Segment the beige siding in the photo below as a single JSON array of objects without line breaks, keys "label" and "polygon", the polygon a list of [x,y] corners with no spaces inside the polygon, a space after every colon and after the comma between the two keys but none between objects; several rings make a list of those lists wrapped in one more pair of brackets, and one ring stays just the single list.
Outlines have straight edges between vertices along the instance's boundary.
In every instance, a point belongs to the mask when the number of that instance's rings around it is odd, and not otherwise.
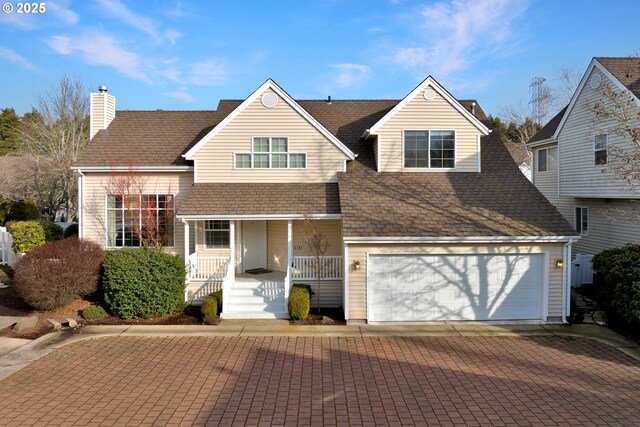
[{"label": "beige siding", "polygon": [[268,269],[276,271],[287,271],[288,249],[288,221],[267,221],[267,241]]},{"label": "beige siding", "polygon": [[[341,281],[322,281],[320,285],[320,290],[319,295],[321,307],[339,307],[343,306],[342,300],[343,296],[343,286]],[[311,307],[317,307],[318,299],[318,287],[316,281],[301,282],[302,283],[310,284],[312,289],[315,294],[311,300]]]},{"label": "beige siding", "polygon": [[[85,173],[85,180],[84,211],[83,216],[85,237],[102,245],[106,245],[106,197],[111,186],[110,181],[113,174],[105,173]],[[175,194],[177,205],[181,203],[192,184],[192,173],[142,173],[141,176],[145,184],[145,194]],[[184,228],[182,222],[175,220],[175,246],[166,250],[170,252],[183,256],[184,252]],[[193,249],[195,234],[192,230],[190,241]]]},{"label": "beige siding", "polygon": [[638,220],[640,216],[640,203],[628,200],[604,199],[589,199],[561,198],[558,205],[558,209],[571,225],[575,226],[575,207],[589,207],[589,234],[581,237],[573,246],[573,254],[596,254],[606,249],[623,246],[627,244],[640,242],[640,224]]},{"label": "beige siding", "polygon": [[599,88],[593,90],[590,85],[590,76],[599,70],[594,70],[587,78],[587,82],[578,97],[575,104],[558,136],[560,165],[560,195],[566,197],[637,197],[625,184],[616,178],[602,166],[594,165],[594,135],[609,132],[609,145],[616,145],[628,148],[630,143],[621,136],[613,133],[614,122],[596,124],[594,117],[589,108],[599,101],[604,100],[602,91],[607,83],[614,87],[612,82],[602,74],[602,82]]},{"label": "beige siding", "polygon": [[[347,156],[343,153],[304,118],[281,98],[275,108],[266,108],[261,103],[261,97],[259,97],[196,153],[194,159],[197,165],[196,182],[337,182],[337,173],[343,170]],[[252,138],[257,136],[289,137],[289,153],[307,153],[307,169],[234,169],[234,152],[252,152]]]},{"label": "beige siding", "polygon": [[[342,241],[341,232],[342,228],[341,224],[341,220],[316,220],[316,229],[318,233],[322,233],[327,238],[328,244],[326,256],[338,256],[342,255]],[[305,221],[294,221],[294,237],[293,241],[294,247],[294,255],[301,256],[310,256],[309,250],[304,238],[305,234]]]},{"label": "beige siding", "polygon": [[533,169],[532,174],[534,184],[543,195],[555,206],[557,206],[558,198],[558,172],[557,168],[554,170],[550,170],[539,172],[538,170],[539,148],[546,148],[555,146],[557,144],[552,144],[550,145],[538,148],[534,151],[532,169]]},{"label": "beige siding", "polygon": [[548,315],[550,319],[562,317],[562,269],[556,268],[555,259],[562,258],[562,244],[555,243],[553,244],[511,245],[497,244],[474,245],[462,244],[453,244],[448,246],[428,245],[390,244],[375,245],[349,244],[349,262],[351,266],[356,261],[360,261],[361,265],[360,271],[350,267],[348,286],[349,311],[348,316],[349,320],[366,319],[367,314],[366,289],[367,254],[384,253],[424,253],[445,254],[468,253],[532,253],[549,252],[549,288]]},{"label": "beige siding", "polygon": [[[207,249],[205,246],[205,228],[204,230],[205,221],[193,221],[189,223],[195,229],[197,233],[196,239],[196,249],[201,256],[208,256],[212,257],[217,256],[230,256],[230,249]],[[238,241],[238,232],[236,232],[236,245]]]},{"label": "beige siding", "polygon": [[403,169],[403,130],[433,129],[444,130],[456,130],[456,156],[455,163],[457,172],[478,172],[478,156],[477,137],[480,133],[476,127],[447,101],[438,94],[433,100],[426,100],[420,91],[403,109],[399,111],[380,128],[378,132],[381,151],[379,160],[382,172],[412,171],[412,169]]},{"label": "beige siding", "polygon": [[99,130],[106,129],[111,122],[115,117],[115,110],[116,106],[115,99],[112,95],[105,93],[92,93],[90,96],[91,103],[90,120],[90,138],[92,138]]}]

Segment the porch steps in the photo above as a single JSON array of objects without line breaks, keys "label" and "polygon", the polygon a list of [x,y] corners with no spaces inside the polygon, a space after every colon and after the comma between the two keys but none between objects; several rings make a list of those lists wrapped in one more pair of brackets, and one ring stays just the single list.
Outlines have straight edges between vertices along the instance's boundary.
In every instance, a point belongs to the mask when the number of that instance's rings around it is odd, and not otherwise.
[{"label": "porch steps", "polygon": [[231,287],[227,310],[220,315],[226,319],[248,319],[252,318],[256,319],[273,319],[288,318],[288,311],[285,303],[284,294],[284,282],[278,281],[245,280],[234,282]]}]

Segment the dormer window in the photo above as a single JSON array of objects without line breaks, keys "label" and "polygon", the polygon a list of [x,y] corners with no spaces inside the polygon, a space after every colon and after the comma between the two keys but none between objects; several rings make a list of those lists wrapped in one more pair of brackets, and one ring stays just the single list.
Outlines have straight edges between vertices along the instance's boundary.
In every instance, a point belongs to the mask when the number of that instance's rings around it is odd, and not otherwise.
[{"label": "dormer window", "polygon": [[404,133],[404,168],[413,169],[451,169],[455,168],[455,130],[406,130]]},{"label": "dormer window", "polygon": [[306,153],[288,153],[289,146],[287,137],[254,137],[252,141],[252,153],[235,153],[235,168],[238,169],[302,169],[306,168]]}]

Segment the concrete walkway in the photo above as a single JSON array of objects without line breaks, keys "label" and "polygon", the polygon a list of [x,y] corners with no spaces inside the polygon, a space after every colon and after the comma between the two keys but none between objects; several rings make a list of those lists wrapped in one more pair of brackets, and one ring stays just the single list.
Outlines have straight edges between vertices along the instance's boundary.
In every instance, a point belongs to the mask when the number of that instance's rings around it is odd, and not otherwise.
[{"label": "concrete walkway", "polygon": [[404,325],[291,325],[285,320],[264,320],[258,321],[226,320],[216,326],[202,325],[167,325],[163,326],[149,325],[86,326],[71,330],[51,333],[32,341],[7,338],[0,338],[0,380],[5,378],[52,351],[78,341],[95,338],[117,336],[145,336],[162,337],[179,336],[218,337],[222,336],[237,337],[280,337],[284,336],[313,337],[348,337],[397,336],[401,337],[420,336],[551,336],[570,336],[594,339],[617,349],[640,361],[640,345],[602,326],[581,324],[573,325],[459,323],[448,323]]}]

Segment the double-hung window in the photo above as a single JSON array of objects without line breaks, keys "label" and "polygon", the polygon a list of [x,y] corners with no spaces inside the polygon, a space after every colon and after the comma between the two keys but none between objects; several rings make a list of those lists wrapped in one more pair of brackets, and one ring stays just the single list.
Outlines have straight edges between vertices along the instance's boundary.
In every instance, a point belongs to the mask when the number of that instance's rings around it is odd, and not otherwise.
[{"label": "double-hung window", "polygon": [[595,135],[594,142],[594,165],[607,165],[608,149],[608,133],[601,134]]},{"label": "double-hung window", "polygon": [[107,195],[107,247],[139,247],[146,243],[153,243],[171,247],[174,246],[174,232],[175,210],[174,195],[152,195]]},{"label": "double-hung window", "polygon": [[549,147],[537,151],[537,172],[553,171],[557,170],[557,147]]},{"label": "double-hung window", "polygon": [[589,209],[585,207],[575,207],[575,225],[576,231],[580,234],[585,236],[589,234]]},{"label": "double-hung window", "polygon": [[205,237],[205,249],[228,249],[230,246],[230,222],[227,220],[206,220],[205,223],[204,233]]},{"label": "double-hung window", "polygon": [[252,153],[235,153],[235,169],[302,169],[306,168],[306,153],[289,153],[289,142],[287,137],[254,137],[252,140]]},{"label": "double-hung window", "polygon": [[404,168],[411,168],[451,169],[455,167],[455,131],[451,130],[406,130],[404,133]]}]

